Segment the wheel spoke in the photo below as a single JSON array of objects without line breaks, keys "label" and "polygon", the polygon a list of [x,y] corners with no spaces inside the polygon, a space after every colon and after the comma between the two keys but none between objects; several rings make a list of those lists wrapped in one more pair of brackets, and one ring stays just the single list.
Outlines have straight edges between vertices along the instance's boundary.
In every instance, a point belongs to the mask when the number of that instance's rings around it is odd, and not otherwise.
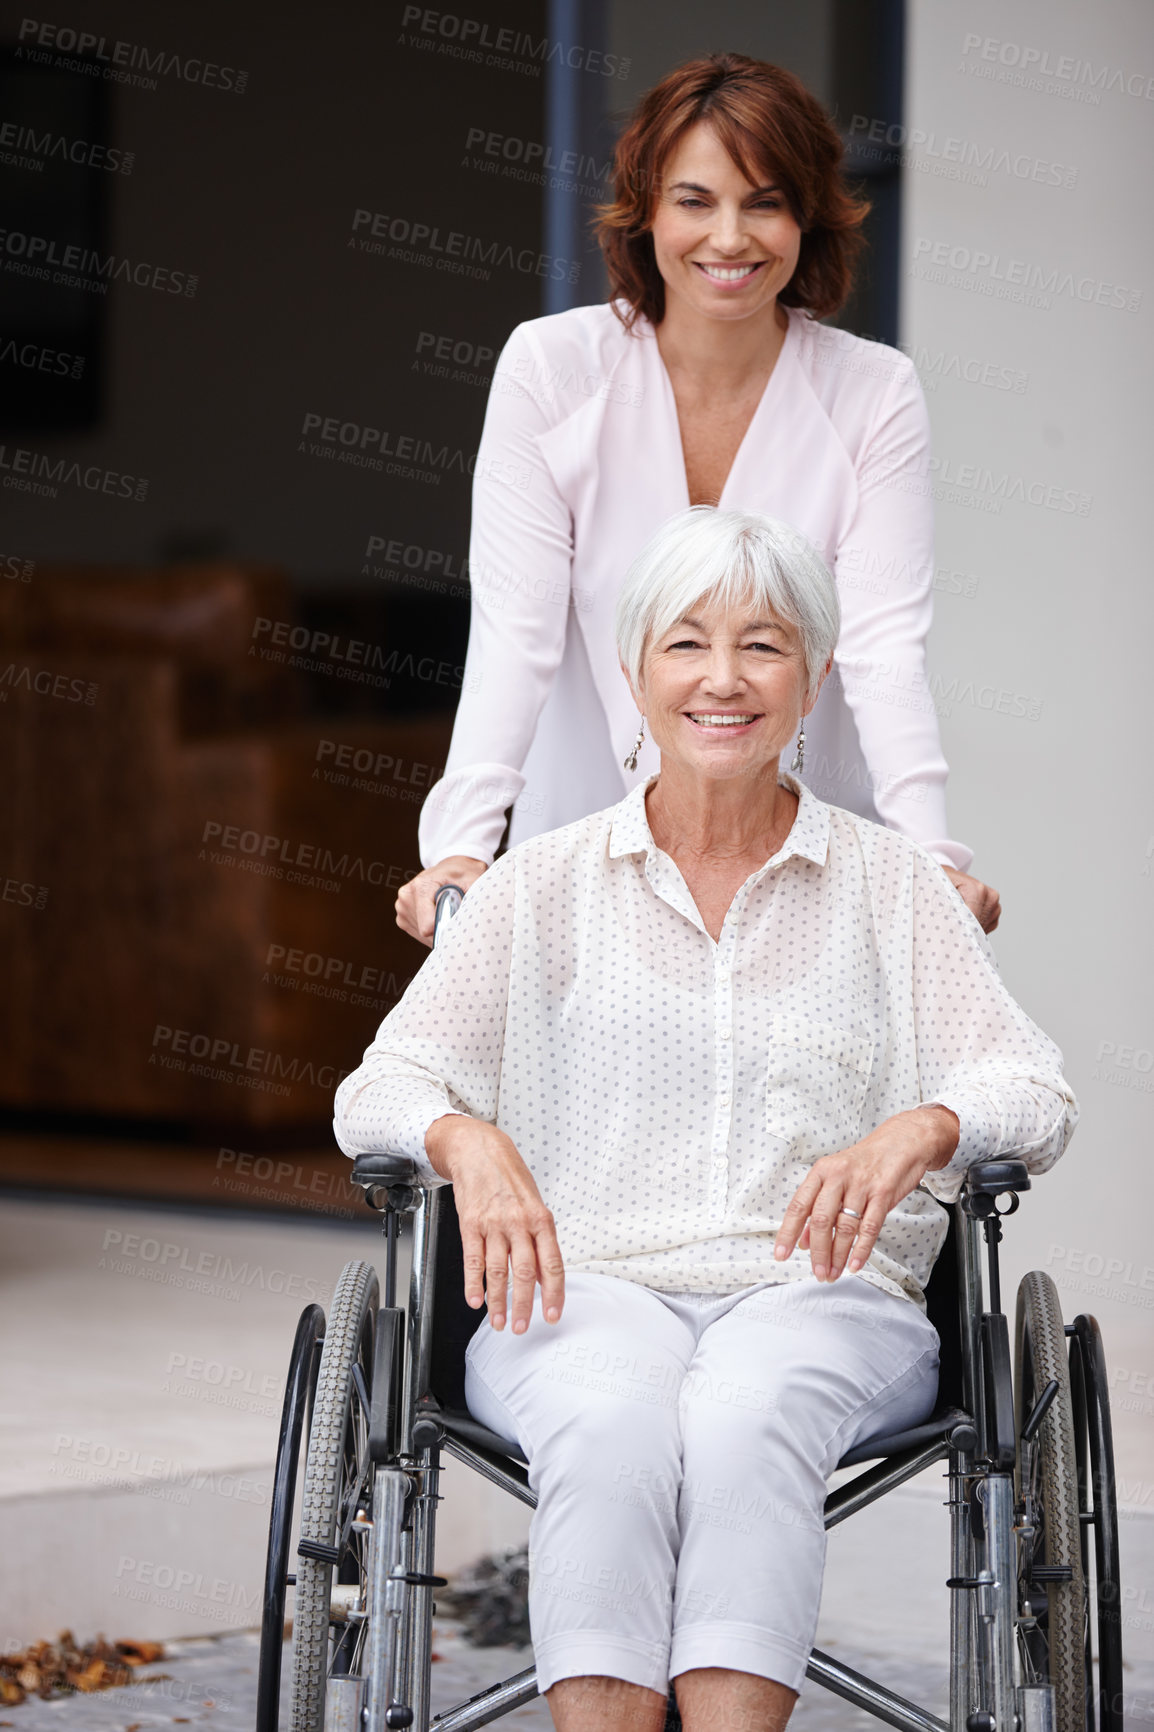
[{"label": "wheel spoke", "polygon": [[[352,1367],[346,1442],[342,1458],[341,1481],[338,1503],[340,1529],[336,1544],[341,1555],[338,1576],[355,1567],[357,1582],[361,1589],[359,1610],[365,1610],[367,1575],[367,1537],[363,1531],[354,1534],[353,1525],[363,1504],[372,1466],[368,1451],[368,1434],[371,1403],[363,1365],[359,1359]],[[356,1673],[364,1646],[364,1621],[350,1622],[342,1619],[332,1623],[328,1673]]]},{"label": "wheel spoke", "polygon": [[342,1481],[342,1490],[339,1507],[341,1524],[337,1542],[342,1554],[349,1545],[349,1536],[359,1508],[363,1507],[365,1493],[368,1486],[372,1465],[368,1455],[366,1429],[364,1450],[359,1450],[353,1464],[356,1479],[352,1479],[346,1468]]}]

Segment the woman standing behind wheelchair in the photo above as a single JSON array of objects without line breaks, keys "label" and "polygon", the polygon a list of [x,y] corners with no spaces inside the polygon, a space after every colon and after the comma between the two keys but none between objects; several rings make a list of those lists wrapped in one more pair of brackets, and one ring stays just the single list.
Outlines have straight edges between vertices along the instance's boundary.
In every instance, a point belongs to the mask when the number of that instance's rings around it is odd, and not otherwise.
[{"label": "woman standing behind wheelchair", "polygon": [[618,600],[615,641],[631,693],[659,753],[659,770],[614,806],[510,850],[480,880],[337,1097],[336,1138],[348,1154],[389,1149],[413,1157],[429,1182],[452,1181],[464,1248],[466,1297],[490,1314],[466,1353],[466,1399],[475,1418],[521,1446],[539,1502],[530,1531],[530,1618],[539,1685],[562,1732],[660,1731],[671,1677],[688,1732],[784,1727],[805,1676],[822,1594],[826,1476],[857,1441],[919,1423],[935,1406],[940,1345],[922,1296],[966,1168],[974,1160],[1013,1154],[1041,1173],[1062,1155],[1078,1115],[1059,1052],[1003,987],[982,929],[924,848],[894,831],[819,800],[779,763],[828,675],[839,628],[837,587],[813,548],[784,524],[701,506],[672,519],[633,563]]},{"label": "woman standing behind wheelchair", "polygon": [[510,846],[604,807],[656,769],[655,749],[643,742],[634,777],[620,771],[633,731],[628,695],[617,677],[612,618],[622,571],[663,522],[686,505],[710,502],[790,521],[820,549],[837,576],[844,615],[837,670],[811,722],[811,778],[825,796],[911,836],[927,848],[988,932],[998,924],[998,894],[969,873],[972,850],[949,837],[945,805],[946,766],[924,664],[932,607],[933,546],[928,414],[913,364],[896,350],[819,325],[848,298],[868,206],[846,191],[838,133],[820,104],[789,71],[742,55],[710,55],[675,69],[642,99],[616,147],[613,197],[598,226],[613,299],[516,326],[497,364],[476,465],[470,550],[472,609],[466,673],[445,774],[423,803],[420,873],[397,897],[398,924],[431,944],[435,890],[448,881],[468,890],[494,858],[511,804]]}]

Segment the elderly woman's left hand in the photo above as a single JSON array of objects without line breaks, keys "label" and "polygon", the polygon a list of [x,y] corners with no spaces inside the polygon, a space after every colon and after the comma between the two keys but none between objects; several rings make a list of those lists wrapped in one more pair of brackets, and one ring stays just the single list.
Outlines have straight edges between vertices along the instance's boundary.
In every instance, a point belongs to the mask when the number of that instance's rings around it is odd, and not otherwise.
[{"label": "elderly woman's left hand", "polygon": [[[850,1273],[856,1273],[867,1261],[890,1209],[918,1186],[925,1172],[945,1166],[956,1149],[961,1126],[954,1112],[936,1103],[897,1114],[848,1149],[817,1159],[789,1204],[775,1242],[775,1258],[786,1258],[797,1248],[810,1251],[814,1275],[820,1280],[837,1280],[849,1260]],[[860,1222],[840,1213],[845,1206],[861,1214]]]}]

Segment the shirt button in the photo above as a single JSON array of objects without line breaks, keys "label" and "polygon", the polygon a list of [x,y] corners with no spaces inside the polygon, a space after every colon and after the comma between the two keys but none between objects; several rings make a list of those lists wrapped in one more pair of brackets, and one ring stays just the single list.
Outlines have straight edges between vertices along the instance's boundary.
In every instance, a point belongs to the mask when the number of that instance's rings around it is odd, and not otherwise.
[{"label": "shirt button", "polygon": [[728,1093],[718,1094],[717,1101],[718,1106],[727,1108],[730,1103],[730,1097]]},{"label": "shirt button", "polygon": [[719,1038],[724,1041],[729,1041],[732,1037],[732,1030],[726,1027],[719,1031]]}]

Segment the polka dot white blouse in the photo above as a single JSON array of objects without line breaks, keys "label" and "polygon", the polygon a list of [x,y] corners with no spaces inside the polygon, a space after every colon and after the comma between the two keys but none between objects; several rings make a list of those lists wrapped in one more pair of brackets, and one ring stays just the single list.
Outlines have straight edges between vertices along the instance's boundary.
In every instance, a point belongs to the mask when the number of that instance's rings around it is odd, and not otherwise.
[{"label": "polka dot white blouse", "polygon": [[962,1131],[954,1158],[893,1207],[861,1278],[925,1308],[923,1290],[949,1224],[941,1203],[956,1198],[965,1166],[978,1159],[1012,1153],[1040,1174],[1062,1155],[1079,1113],[1057,1049],[1004,988],[987,938],[932,856],[905,836],[824,802],[782,771],[801,803],[787,841],[736,893],[717,943],[708,934],[676,864],[652,841],[641,783],[617,805],[518,845],[479,880],[336,1097],[335,1137],[346,1154],[390,1149],[416,1158],[426,1179],[441,1184],[424,1151],[427,1126],[450,1110],[494,1122],[512,1138],[555,1218],[566,1269],[606,1272],[665,1291],[731,1292],[758,1281],[797,1280],[813,1273],[808,1251],[775,1263],[772,1246],[786,1207],[814,1159],[847,1147],[895,1113],[936,1101],[956,1112]]}]

